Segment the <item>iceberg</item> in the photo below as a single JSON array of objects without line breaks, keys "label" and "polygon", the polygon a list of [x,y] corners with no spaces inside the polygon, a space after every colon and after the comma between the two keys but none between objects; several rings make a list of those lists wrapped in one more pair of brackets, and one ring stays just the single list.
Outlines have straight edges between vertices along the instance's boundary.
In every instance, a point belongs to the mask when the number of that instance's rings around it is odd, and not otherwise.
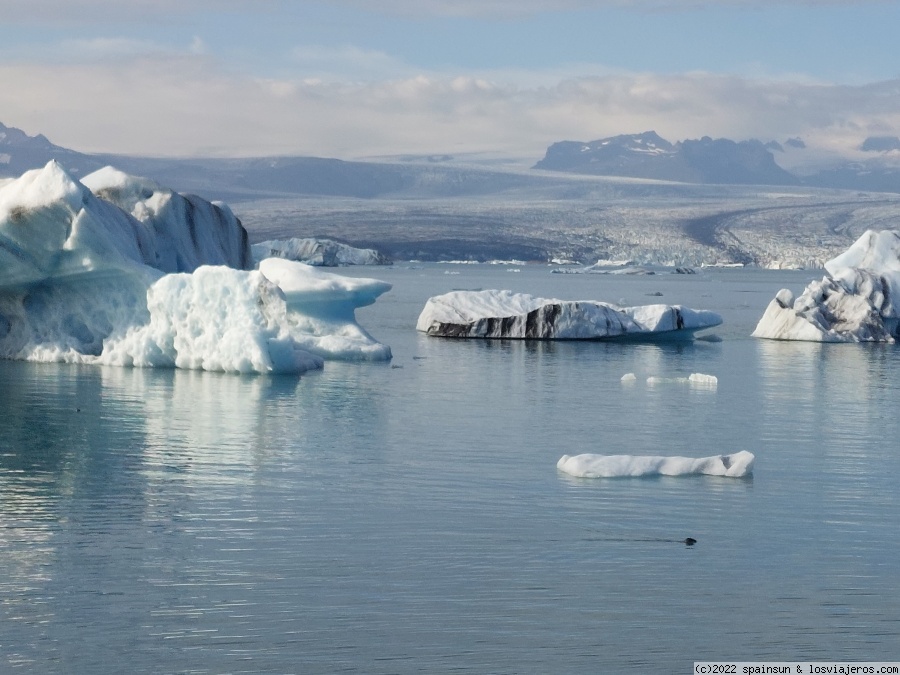
[{"label": "iceberg", "polygon": [[309,265],[331,267],[358,265],[390,265],[391,261],[381,253],[373,249],[358,248],[328,239],[304,238],[292,238],[284,240],[270,240],[251,245],[252,257],[258,262],[264,259],[274,257],[303,262]]},{"label": "iceberg", "polygon": [[608,338],[682,340],[690,340],[697,331],[720,325],[723,318],[712,311],[690,309],[679,305],[672,306],[660,304],[632,307],[621,307],[598,301],[567,301],[541,298],[503,290],[456,291],[430,298],[418,318],[417,330],[432,336],[469,338],[547,339],[560,340],[595,340]]},{"label": "iceberg", "polygon": [[900,231],[866,231],[845,253],[824,264],[829,276],[809,284],[797,299],[789,289],[781,289],[769,304],[752,335],[759,338],[828,342],[894,342],[900,334],[900,308],[895,299],[900,297]]},{"label": "iceberg", "polygon": [[391,285],[371,279],[347,279],[292,261],[273,261],[257,270],[244,268],[251,262],[246,231],[226,207],[176,193],[109,168],[84,178],[97,194],[53,161],[0,187],[0,358],[149,367],[171,367],[236,372],[299,372],[322,367],[325,359],[390,360],[390,348],[376,341],[355,322],[354,308],[373,303]]},{"label": "iceberg", "polygon": [[201,265],[224,265],[238,269],[251,269],[254,265],[247,231],[224,203],[212,203],[193,195],[182,195],[144,178],[133,177],[109,166],[83,177],[80,182],[98,197],[115,205],[132,216],[144,226],[144,238],[150,242],[142,249],[145,263],[163,272],[191,272]]},{"label": "iceberg", "polygon": [[664,475],[673,476],[707,475],[742,478],[752,475],[755,456],[746,450],[731,454],[699,458],[693,458],[674,456],[647,456],[584,454],[574,456],[564,455],[558,460],[557,469],[572,476],[584,478],[639,477]]}]

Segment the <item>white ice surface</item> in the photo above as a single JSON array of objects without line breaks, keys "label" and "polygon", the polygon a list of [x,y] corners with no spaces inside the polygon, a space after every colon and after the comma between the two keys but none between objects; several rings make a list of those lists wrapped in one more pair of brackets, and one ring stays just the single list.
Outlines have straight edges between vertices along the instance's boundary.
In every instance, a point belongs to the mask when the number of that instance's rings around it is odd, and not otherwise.
[{"label": "white ice surface", "polygon": [[689,335],[698,330],[721,325],[722,318],[713,312],[660,304],[632,307],[622,307],[598,301],[568,301],[549,299],[503,290],[456,291],[433,297],[428,300],[417,321],[417,330],[432,335],[451,335],[457,337],[496,338],[591,339],[613,337],[649,337],[667,333]]},{"label": "white ice surface", "polygon": [[830,276],[811,283],[796,300],[791,290],[782,289],[770,303],[753,333],[755,337],[774,339],[831,342],[894,342],[897,336],[900,318],[900,233],[892,231],[866,231],[846,252],[824,264]]},{"label": "white ice surface", "polygon": [[558,462],[557,469],[577,478],[642,477],[662,475],[673,476],[707,475],[733,477],[751,476],[755,457],[751,452],[741,451],[733,454],[698,458],[671,456],[649,456],[582,454],[574,456],[563,455]]},{"label": "white ice surface", "polygon": [[[390,359],[390,349],[374,340],[355,322],[354,309],[371,303],[391,286],[374,280],[356,280],[323,273],[303,264],[280,260],[265,267],[270,274],[218,265],[192,265],[207,256],[220,264],[224,255],[239,263],[246,233],[226,210],[195,198],[188,199],[108,169],[90,180],[106,198],[100,199],[53,161],[42,169],[32,171],[0,188],[0,358],[81,363],[172,367],[241,372],[298,372],[322,366],[323,358],[354,359]],[[147,262],[190,267],[193,272],[165,274]],[[112,198],[146,218],[142,221],[111,202]]]},{"label": "white ice surface", "polygon": [[699,373],[693,373],[686,377],[672,377],[650,376],[647,379],[647,384],[652,386],[655,385],[671,383],[688,384],[694,387],[713,389],[717,388],[718,380],[716,376]]}]

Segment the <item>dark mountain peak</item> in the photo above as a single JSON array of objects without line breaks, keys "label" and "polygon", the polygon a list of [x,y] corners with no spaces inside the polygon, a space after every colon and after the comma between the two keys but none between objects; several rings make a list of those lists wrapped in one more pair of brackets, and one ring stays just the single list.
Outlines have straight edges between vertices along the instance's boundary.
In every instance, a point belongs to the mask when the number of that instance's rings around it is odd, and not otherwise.
[{"label": "dark mountain peak", "polygon": [[84,175],[111,162],[93,156],[77,152],[54,144],[42,134],[30,136],[20,129],[0,124],[0,176],[18,176],[30,169],[44,167],[50,160],[59,160],[72,175]]},{"label": "dark mountain peak", "polygon": [[610,147],[616,147],[641,152],[668,152],[672,151],[674,147],[671,143],[659,136],[656,132],[651,130],[640,134],[620,135],[604,139],[590,142],[588,145],[595,148]]},{"label": "dark mountain peak", "polygon": [[[578,164],[605,167],[611,163],[623,170],[623,166],[642,161],[642,157],[649,155],[659,155],[673,152],[674,145],[662,138],[653,130],[638,134],[620,135],[587,142],[575,141],[564,141],[552,144],[548,149],[544,158],[535,165],[536,169],[570,171],[573,161]],[[602,173],[602,171],[584,171],[584,173]]]},{"label": "dark mountain peak", "polygon": [[793,137],[785,140],[785,146],[786,146],[798,149],[806,149],[806,144],[802,139],[798,137]]},{"label": "dark mountain peak", "polygon": [[622,135],[585,143],[570,141],[551,145],[544,158],[533,168],[597,175],[622,176],[696,183],[733,184],[766,184],[791,185],[800,183],[798,179],[778,166],[769,147],[755,139],[737,142],[729,139],[706,136],[677,142],[673,145],[652,131],[639,134]]},{"label": "dark mountain peak", "polygon": [[875,136],[866,138],[859,149],[866,152],[886,152],[900,150],[900,138],[893,136]]},{"label": "dark mountain peak", "polygon": [[47,138],[41,134],[33,137],[28,135],[23,131],[14,127],[8,127],[0,122],[0,147],[24,148],[37,149],[48,149],[56,147]]}]

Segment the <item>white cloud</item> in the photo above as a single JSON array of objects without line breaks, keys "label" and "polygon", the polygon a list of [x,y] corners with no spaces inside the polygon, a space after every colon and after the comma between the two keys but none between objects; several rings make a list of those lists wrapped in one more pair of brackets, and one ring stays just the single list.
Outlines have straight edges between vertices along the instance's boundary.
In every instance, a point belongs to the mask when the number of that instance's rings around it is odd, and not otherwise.
[{"label": "white cloud", "polygon": [[[523,71],[507,78],[502,72],[459,74],[421,72],[400,77],[349,81],[307,76],[264,80],[220,69],[211,58],[184,53],[145,53],[83,64],[0,65],[0,108],[4,123],[48,136],[53,142],[83,151],[165,155],[239,155],[306,154],[347,158],[400,153],[491,151],[539,159],[549,143],[560,140],[591,140],[610,135],[654,130],[672,141],[703,136],[776,140],[800,135],[812,147],[852,154],[867,135],[900,135],[900,80],[857,86],[694,73],[671,76],[622,72],[551,80],[547,73],[538,73],[539,84],[530,84]],[[345,51],[348,62],[363,52]]]}]

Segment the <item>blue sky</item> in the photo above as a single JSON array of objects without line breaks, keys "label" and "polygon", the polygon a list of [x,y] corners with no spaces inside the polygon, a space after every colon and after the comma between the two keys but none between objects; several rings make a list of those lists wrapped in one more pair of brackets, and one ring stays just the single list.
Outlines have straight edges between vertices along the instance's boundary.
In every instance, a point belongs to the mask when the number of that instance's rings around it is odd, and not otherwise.
[{"label": "blue sky", "polygon": [[486,153],[538,159],[551,141],[583,140],[653,129],[672,141],[704,135],[782,140],[799,135],[808,143],[807,157],[852,156],[869,135],[900,135],[900,70],[895,33],[900,24],[900,3],[879,1],[609,0],[384,0],[380,1],[180,0],[5,0],[0,31],[0,122],[81,150],[162,155],[241,155],[302,154],[351,158],[407,153]]}]

